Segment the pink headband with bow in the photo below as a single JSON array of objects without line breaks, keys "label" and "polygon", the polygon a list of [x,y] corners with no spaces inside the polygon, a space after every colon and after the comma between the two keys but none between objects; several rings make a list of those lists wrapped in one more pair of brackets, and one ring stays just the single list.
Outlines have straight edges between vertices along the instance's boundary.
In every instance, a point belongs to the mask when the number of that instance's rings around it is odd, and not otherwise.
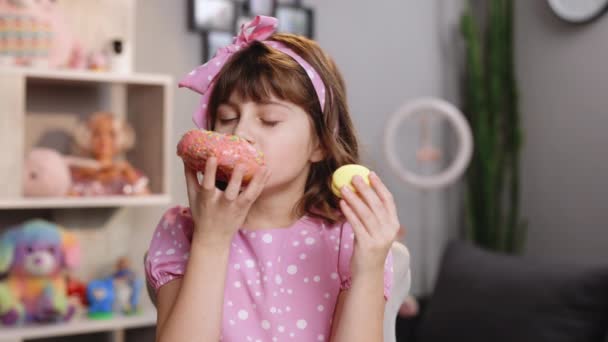
[{"label": "pink headband with bow", "polygon": [[319,100],[322,111],[324,108],[326,88],[317,72],[311,65],[289,48],[280,42],[270,40],[266,41],[275,31],[278,25],[278,21],[275,17],[257,16],[250,22],[242,25],[238,36],[234,37],[232,44],[219,49],[213,58],[192,71],[178,83],[178,87],[186,87],[202,95],[201,101],[199,107],[193,116],[193,121],[199,128],[208,129],[206,120],[208,103],[215,84],[217,75],[224,65],[234,53],[256,41],[262,41],[267,45],[272,47],[292,57],[307,73],[313,85]]}]

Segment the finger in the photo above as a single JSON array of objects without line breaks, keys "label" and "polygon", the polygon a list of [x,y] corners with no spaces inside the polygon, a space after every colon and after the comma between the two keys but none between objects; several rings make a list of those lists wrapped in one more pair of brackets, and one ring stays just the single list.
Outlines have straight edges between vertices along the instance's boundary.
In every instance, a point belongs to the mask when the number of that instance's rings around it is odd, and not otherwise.
[{"label": "finger", "polygon": [[359,219],[363,224],[365,228],[369,234],[374,234],[370,228],[377,226],[375,216],[374,214],[357,194],[350,190],[348,186],[344,186],[342,189],[343,198]]},{"label": "finger", "polygon": [[225,198],[232,201],[236,199],[239,193],[244,173],[245,173],[245,167],[239,164],[234,169],[230,178],[228,186],[224,192]]},{"label": "finger", "polygon": [[366,184],[362,177],[358,175],[354,177],[352,182],[355,188],[363,200],[375,215],[379,218],[386,217],[388,211],[383,202],[382,202],[373,188]]},{"label": "finger", "polygon": [[373,188],[376,192],[378,196],[388,210],[389,214],[395,216],[397,215],[396,205],[395,205],[393,197],[391,193],[383,183],[379,177],[375,172],[370,172],[370,182]]},{"label": "finger", "polygon": [[264,187],[268,180],[270,175],[270,171],[264,167],[258,170],[254,175],[252,179],[243,192],[239,196],[243,205],[251,203],[260,195]]},{"label": "finger", "polygon": [[210,190],[214,190],[215,188],[216,177],[217,167],[217,158],[215,157],[210,157],[207,161],[205,167],[205,172],[203,178],[203,188],[208,191]]},{"label": "finger", "polygon": [[339,204],[344,214],[348,221],[351,225],[355,234],[356,239],[360,241],[364,239],[369,239],[369,234],[368,232],[353,210],[345,200],[340,200]]},{"label": "finger", "polygon": [[196,177],[196,172],[188,167],[186,163],[184,163],[184,170],[186,181],[187,193],[190,205],[191,203],[191,206],[196,197],[196,195],[199,189],[199,185],[198,181]]}]

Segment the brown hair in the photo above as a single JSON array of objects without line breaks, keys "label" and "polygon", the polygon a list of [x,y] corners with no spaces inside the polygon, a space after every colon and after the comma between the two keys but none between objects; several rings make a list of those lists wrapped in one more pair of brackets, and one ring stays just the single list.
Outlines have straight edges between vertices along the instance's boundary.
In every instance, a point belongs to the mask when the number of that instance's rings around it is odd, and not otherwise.
[{"label": "brown hair", "polygon": [[309,63],[317,72],[326,86],[325,108],[323,113],[314,88],[306,72],[296,61],[286,54],[257,41],[235,54],[224,66],[218,75],[218,79],[209,103],[209,111],[207,126],[213,130],[218,106],[228,100],[231,95],[235,91],[244,98],[258,102],[267,100],[273,95],[282,100],[291,102],[299,106],[309,114],[314,126],[314,130],[325,153],[325,159],[312,164],[306,183],[305,192],[294,209],[297,216],[306,214],[324,219],[331,223],[341,220],[342,216],[337,199],[331,190],[331,176],[338,167],[346,164],[357,163],[359,159],[358,143],[346,101],[346,93],[343,79],[332,59],[324,53],[317,43],[304,37],[291,34],[277,33],[269,39],[283,43]]}]

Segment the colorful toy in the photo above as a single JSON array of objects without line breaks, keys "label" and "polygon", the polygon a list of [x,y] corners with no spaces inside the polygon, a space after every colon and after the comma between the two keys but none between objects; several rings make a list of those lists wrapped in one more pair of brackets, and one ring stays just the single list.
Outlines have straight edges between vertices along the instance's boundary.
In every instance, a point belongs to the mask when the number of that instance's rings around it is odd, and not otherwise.
[{"label": "colorful toy", "polygon": [[67,26],[62,10],[55,0],[39,0],[35,1],[23,0],[0,0],[0,58],[9,65],[42,66],[61,67],[66,65],[73,51],[75,40]]},{"label": "colorful toy", "polygon": [[129,262],[127,258],[120,258],[116,264],[117,269],[115,273],[108,277],[101,279],[91,281],[87,287],[87,298],[90,304],[89,311],[89,317],[96,319],[105,319],[113,317],[113,313],[117,311],[127,315],[138,313],[139,299],[144,284],[142,279],[138,278],[133,270],[129,267]]},{"label": "colorful toy", "polygon": [[143,280],[137,277],[134,271],[130,268],[130,264],[128,258],[120,258],[117,263],[117,271],[113,274],[115,288],[117,296],[117,300],[116,304],[121,312],[125,314],[137,313],[140,295],[143,287]]},{"label": "colorful toy", "polygon": [[70,170],[66,161],[61,154],[52,149],[44,148],[33,148],[26,157],[23,178],[23,190],[25,196],[30,197],[63,196],[67,194],[71,186],[71,179]]},{"label": "colorful toy", "polygon": [[243,179],[243,185],[248,184],[257,169],[264,165],[264,156],[262,152],[257,150],[246,139],[233,135],[228,135],[211,131],[201,130],[196,129],[187,132],[181,139],[177,147],[177,153],[191,169],[204,172],[205,166],[207,159],[213,156],[217,158],[218,165],[217,180],[227,182],[237,164],[245,164],[246,170]]},{"label": "colorful toy", "polygon": [[78,244],[74,236],[52,223],[39,219],[28,221],[21,225],[10,229],[5,233],[0,241],[0,274],[6,273],[6,278],[0,282],[0,322],[5,325],[13,325],[32,322],[56,322],[67,321],[73,316],[75,308],[68,302],[65,279],[62,273],[65,269],[74,268],[78,263],[80,257]]},{"label": "colorful toy", "polygon": [[113,317],[113,307],[115,295],[114,290],[113,278],[109,278],[93,280],[87,285],[87,299],[89,303],[89,311],[88,316],[93,319],[107,319]]},{"label": "colorful toy", "polygon": [[96,112],[87,121],[80,124],[73,132],[74,141],[80,153],[87,154],[90,158],[91,166],[79,165],[71,165],[72,187],[68,195],[75,196],[118,195],[138,195],[149,194],[148,179],[142,172],[136,169],[127,161],[117,158],[122,154],[133,147],[135,143],[135,134],[132,128],[126,121],[122,120],[107,112]]},{"label": "colorful toy", "polygon": [[353,164],[348,164],[342,166],[335,171],[332,176],[332,185],[331,187],[332,191],[336,196],[341,198],[341,189],[343,186],[347,186],[354,192],[356,192],[355,188],[351,185],[352,178],[357,175],[361,176],[369,186],[369,176],[370,170],[365,167],[361,165]]},{"label": "colorful toy", "polygon": [[79,304],[84,307],[88,305],[86,291],[86,284],[80,281],[69,275],[66,277],[67,289],[67,293],[68,297],[72,298],[76,298]]},{"label": "colorful toy", "polygon": [[88,55],[87,62],[88,69],[94,71],[107,71],[109,68],[109,57],[105,53],[96,51],[92,52]]}]

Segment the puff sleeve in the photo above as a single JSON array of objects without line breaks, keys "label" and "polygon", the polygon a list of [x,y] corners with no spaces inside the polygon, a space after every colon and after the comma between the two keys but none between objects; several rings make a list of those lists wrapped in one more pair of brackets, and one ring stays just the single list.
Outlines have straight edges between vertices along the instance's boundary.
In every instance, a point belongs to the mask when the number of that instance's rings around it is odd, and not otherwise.
[{"label": "puff sleeve", "polygon": [[182,277],[185,271],[186,265],[188,259],[193,230],[193,223],[189,209],[179,206],[175,206],[165,212],[157,226],[152,237],[145,261],[145,272],[147,280],[152,286],[156,292],[163,285],[174,279]]}]

